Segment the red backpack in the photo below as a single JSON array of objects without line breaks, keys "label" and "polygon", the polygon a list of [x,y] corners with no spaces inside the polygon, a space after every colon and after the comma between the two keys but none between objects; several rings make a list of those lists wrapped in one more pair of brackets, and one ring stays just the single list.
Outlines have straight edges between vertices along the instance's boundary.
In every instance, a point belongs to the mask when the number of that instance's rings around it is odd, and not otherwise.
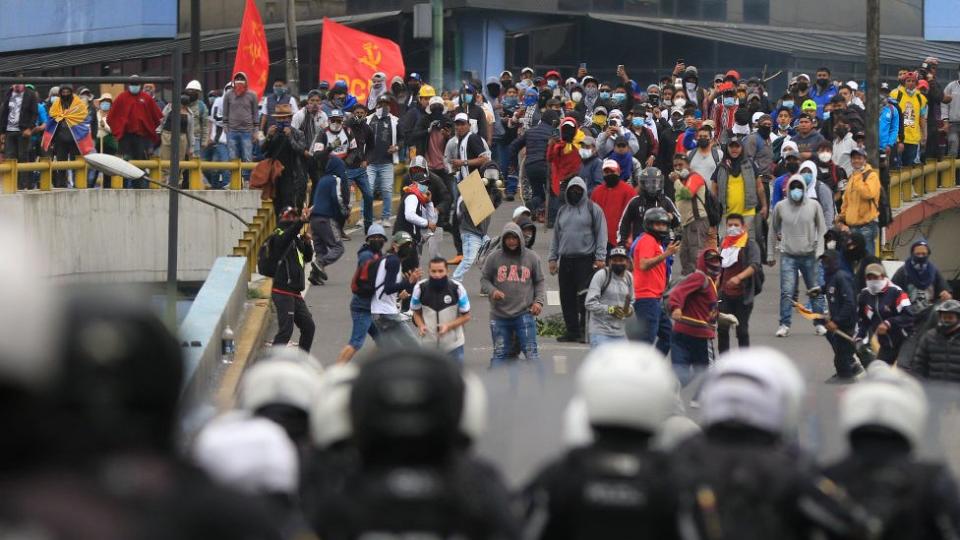
[{"label": "red backpack", "polygon": [[374,256],[357,267],[351,282],[351,289],[354,294],[362,298],[372,298],[376,290],[376,278],[378,266],[381,259],[381,254],[375,254]]}]

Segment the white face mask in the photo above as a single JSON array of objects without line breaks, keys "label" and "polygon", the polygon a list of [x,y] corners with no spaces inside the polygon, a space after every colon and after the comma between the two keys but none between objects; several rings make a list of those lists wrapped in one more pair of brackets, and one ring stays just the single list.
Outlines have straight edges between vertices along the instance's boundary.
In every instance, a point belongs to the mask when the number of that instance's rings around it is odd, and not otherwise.
[{"label": "white face mask", "polygon": [[870,293],[875,294],[880,294],[883,290],[886,284],[886,278],[878,280],[866,280],[866,287]]},{"label": "white face mask", "polygon": [[696,89],[697,85],[697,83],[693,82],[685,82],[685,87],[687,91],[692,91]]},{"label": "white face mask", "polygon": [[742,232],[742,228],[739,226],[728,226],[726,232],[728,236],[739,236]]},{"label": "white face mask", "polygon": [[581,148],[580,150],[579,148],[579,153],[580,157],[584,160],[588,159],[593,156],[593,150],[591,149]]},{"label": "white face mask", "polygon": [[826,248],[830,250],[835,250],[836,248],[836,241],[832,240],[826,242]]},{"label": "white face mask", "polygon": [[676,107],[681,107],[681,108],[685,106],[687,102],[686,99],[678,97],[673,100],[673,106]]},{"label": "white face mask", "polygon": [[819,161],[824,162],[824,163],[829,162],[832,158],[832,153],[830,152],[822,152],[818,154]]},{"label": "white face mask", "polygon": [[579,103],[582,99],[584,95],[580,92],[574,92],[571,94],[571,98],[575,103]]}]

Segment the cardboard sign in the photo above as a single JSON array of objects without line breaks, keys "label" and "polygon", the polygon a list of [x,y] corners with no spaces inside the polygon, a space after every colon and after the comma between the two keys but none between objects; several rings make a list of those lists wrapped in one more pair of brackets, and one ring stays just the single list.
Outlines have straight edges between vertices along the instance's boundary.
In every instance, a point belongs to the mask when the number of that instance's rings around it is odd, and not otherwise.
[{"label": "cardboard sign", "polygon": [[474,224],[476,226],[493,213],[495,209],[481,177],[478,171],[474,171],[465,179],[458,184],[458,188]]}]

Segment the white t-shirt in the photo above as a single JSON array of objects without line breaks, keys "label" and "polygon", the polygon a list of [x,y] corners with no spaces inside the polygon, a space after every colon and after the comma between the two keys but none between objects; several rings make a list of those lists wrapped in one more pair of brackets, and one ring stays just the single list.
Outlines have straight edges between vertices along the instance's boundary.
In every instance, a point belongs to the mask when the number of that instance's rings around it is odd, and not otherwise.
[{"label": "white t-shirt", "polygon": [[[374,295],[371,300],[371,314],[391,315],[395,315],[400,313],[398,302],[397,294],[383,294],[384,284],[386,277],[386,256],[378,262],[375,284],[376,284]],[[396,283],[400,283],[404,278],[401,265],[401,270],[397,272]]]},{"label": "white t-shirt", "polygon": [[[703,177],[709,187],[712,187],[712,177],[718,165],[719,161],[723,161],[723,150],[716,148],[705,155],[701,155],[699,148],[694,152],[690,162],[690,169]],[[716,162],[713,157],[715,151],[718,159]]]}]

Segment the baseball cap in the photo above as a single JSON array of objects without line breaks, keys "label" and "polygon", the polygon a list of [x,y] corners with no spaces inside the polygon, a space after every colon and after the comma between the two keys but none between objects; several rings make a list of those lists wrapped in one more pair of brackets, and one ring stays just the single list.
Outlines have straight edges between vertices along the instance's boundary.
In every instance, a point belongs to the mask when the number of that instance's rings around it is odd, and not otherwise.
[{"label": "baseball cap", "polygon": [[622,246],[616,246],[610,250],[608,257],[610,258],[617,257],[628,257],[628,253],[626,248]]},{"label": "baseball cap", "polygon": [[454,121],[455,123],[464,122],[469,122],[469,117],[466,113],[460,112],[455,116]]},{"label": "baseball cap", "polygon": [[701,126],[702,128],[715,129],[715,122],[712,120],[707,120],[703,122],[702,122]]},{"label": "baseball cap", "polygon": [[889,92],[890,88],[890,86],[888,82],[881,82],[880,85],[880,90]]},{"label": "baseball cap", "polygon": [[620,173],[620,167],[617,161],[610,159],[605,159],[602,164],[602,170],[614,170],[618,173]]},{"label": "baseball cap", "polygon": [[866,157],[867,154],[866,154],[865,150],[859,147],[854,147],[856,148],[851,149],[850,154],[852,156],[855,154],[860,155]]},{"label": "baseball cap", "polygon": [[435,104],[444,105],[444,102],[442,97],[438,96],[434,96],[429,99],[428,106],[431,106]]},{"label": "baseball cap", "polygon": [[406,80],[408,81],[412,80],[421,81],[421,77],[418,73],[414,72],[413,72],[408,75]]},{"label": "baseball cap", "polygon": [[811,99],[807,99],[802,103],[801,108],[803,110],[817,109],[817,105],[816,102]]},{"label": "baseball cap", "polygon": [[882,264],[878,263],[872,263],[867,265],[865,271],[865,275],[875,275],[886,276],[886,272]]}]

